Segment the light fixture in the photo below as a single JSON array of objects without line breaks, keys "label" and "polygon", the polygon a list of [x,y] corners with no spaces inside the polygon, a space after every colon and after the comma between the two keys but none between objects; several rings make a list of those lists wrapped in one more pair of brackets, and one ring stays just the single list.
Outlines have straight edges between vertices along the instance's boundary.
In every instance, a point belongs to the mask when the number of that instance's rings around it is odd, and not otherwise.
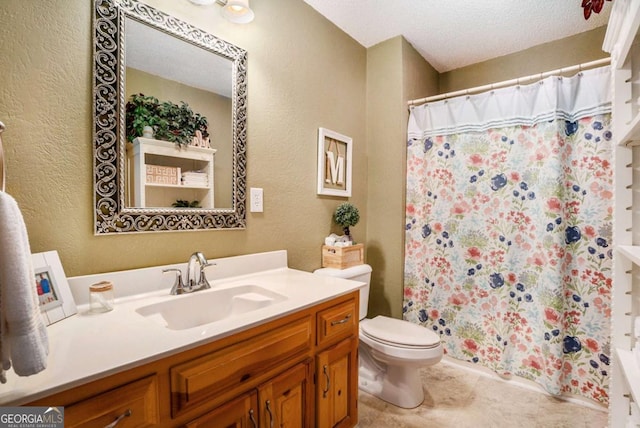
[{"label": "light fixture", "polygon": [[218,4],[223,4],[222,15],[224,17],[231,22],[243,24],[251,22],[254,18],[254,13],[249,6],[249,0],[216,0]]},{"label": "light fixture", "polygon": [[196,5],[205,6],[217,3],[223,6],[222,11],[222,16],[230,22],[242,24],[251,22],[254,18],[254,13],[249,6],[249,0],[189,0]]}]

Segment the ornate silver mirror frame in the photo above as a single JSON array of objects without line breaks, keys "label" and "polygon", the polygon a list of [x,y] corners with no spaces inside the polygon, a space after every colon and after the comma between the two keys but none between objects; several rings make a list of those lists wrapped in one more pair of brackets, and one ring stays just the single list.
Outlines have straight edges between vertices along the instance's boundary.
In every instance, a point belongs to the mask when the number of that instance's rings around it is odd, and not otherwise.
[{"label": "ornate silver mirror frame", "polygon": [[[94,0],[94,53],[93,88],[94,108],[93,112],[94,194],[94,231],[96,235],[119,233],[221,229],[243,229],[246,225],[246,142],[247,56],[246,51],[174,17],[168,15],[136,0]],[[126,158],[124,74],[125,70],[125,18],[130,18],[146,24],[232,61],[232,124],[233,128],[232,191],[232,207],[228,209],[176,208],[149,208],[127,207],[125,203],[125,162]]]}]

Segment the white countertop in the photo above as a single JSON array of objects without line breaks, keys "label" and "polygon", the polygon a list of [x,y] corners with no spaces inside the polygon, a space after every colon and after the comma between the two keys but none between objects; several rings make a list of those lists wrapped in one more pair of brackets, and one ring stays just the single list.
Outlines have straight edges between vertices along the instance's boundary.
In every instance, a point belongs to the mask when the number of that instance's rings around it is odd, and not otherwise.
[{"label": "white countertop", "polygon": [[[134,367],[222,338],[358,289],[364,285],[363,283],[313,274],[284,267],[255,272],[260,263],[253,263],[254,272],[246,275],[228,277],[209,281],[213,289],[180,296],[169,296],[169,288],[116,298],[114,311],[100,314],[89,314],[87,304],[79,305],[77,314],[47,327],[50,350],[47,369],[40,373],[29,377],[18,377],[11,369],[7,374],[7,383],[0,386],[0,406],[19,405]],[[137,313],[135,309],[154,303],[194,296],[220,289],[247,284],[256,285],[285,295],[287,299],[270,306],[208,324],[183,330],[171,330]],[[108,274],[85,277],[92,280],[108,276]],[[220,260],[242,259],[239,257]],[[223,261],[221,271],[226,269]]]}]

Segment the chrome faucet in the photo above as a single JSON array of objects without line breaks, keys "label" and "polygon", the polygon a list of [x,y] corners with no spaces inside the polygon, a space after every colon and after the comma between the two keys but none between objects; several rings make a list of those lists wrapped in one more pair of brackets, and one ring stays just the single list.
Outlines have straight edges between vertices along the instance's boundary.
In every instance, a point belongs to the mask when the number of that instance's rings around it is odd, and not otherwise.
[{"label": "chrome faucet", "polygon": [[[206,277],[204,269],[207,267],[215,265],[215,263],[209,263],[201,252],[194,252],[189,259],[186,272],[186,281],[183,282],[181,269],[164,269],[163,272],[175,272],[176,275],[175,280],[170,292],[171,295],[178,295],[211,288],[211,287]],[[196,261],[199,265],[199,270],[196,272]]]}]

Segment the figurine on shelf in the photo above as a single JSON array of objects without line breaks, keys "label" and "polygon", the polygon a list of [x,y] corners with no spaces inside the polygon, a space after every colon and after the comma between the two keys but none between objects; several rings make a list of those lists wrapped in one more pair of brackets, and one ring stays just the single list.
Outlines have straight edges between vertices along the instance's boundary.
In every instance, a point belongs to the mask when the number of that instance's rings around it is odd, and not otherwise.
[{"label": "figurine on shelf", "polygon": [[192,139],[190,146],[206,148],[211,148],[210,146],[209,137],[203,137],[203,133],[199,130],[195,130],[195,135]]}]

